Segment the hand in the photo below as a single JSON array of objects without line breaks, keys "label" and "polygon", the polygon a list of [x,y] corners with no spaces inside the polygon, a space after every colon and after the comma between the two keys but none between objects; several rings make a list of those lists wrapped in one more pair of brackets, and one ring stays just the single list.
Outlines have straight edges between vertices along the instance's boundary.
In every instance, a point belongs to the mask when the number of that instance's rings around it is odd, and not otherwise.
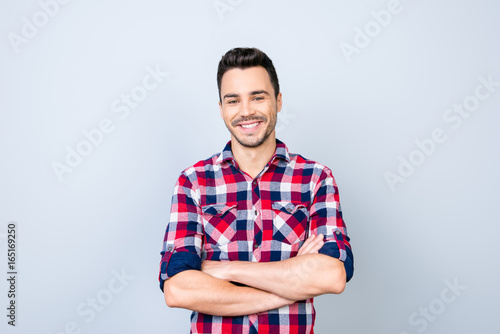
[{"label": "hand", "polygon": [[226,262],[215,261],[205,260],[204,262],[203,260],[201,267],[201,271],[216,278],[222,279],[224,280],[228,280],[227,276],[227,272],[229,268],[230,262],[226,261]]},{"label": "hand", "polygon": [[317,254],[319,250],[324,244],[324,235],[320,234],[316,235],[318,236],[312,235],[303,243],[297,254],[297,256],[303,255],[306,254]]}]

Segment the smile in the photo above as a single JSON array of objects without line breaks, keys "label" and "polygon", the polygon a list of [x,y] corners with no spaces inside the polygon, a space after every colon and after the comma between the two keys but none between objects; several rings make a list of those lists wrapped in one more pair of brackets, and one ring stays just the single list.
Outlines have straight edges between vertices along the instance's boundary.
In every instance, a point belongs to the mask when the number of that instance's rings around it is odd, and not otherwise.
[{"label": "smile", "polygon": [[240,124],[240,126],[247,129],[256,127],[260,122],[254,122],[256,123],[246,124]]}]

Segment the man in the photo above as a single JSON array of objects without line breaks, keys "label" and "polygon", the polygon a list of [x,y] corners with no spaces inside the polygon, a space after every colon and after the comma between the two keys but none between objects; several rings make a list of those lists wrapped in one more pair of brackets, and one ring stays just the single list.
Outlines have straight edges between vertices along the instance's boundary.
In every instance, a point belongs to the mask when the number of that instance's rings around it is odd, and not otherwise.
[{"label": "man", "polygon": [[260,50],[252,48],[236,48],[227,52],[220,61],[217,74],[220,114],[231,134],[231,139],[223,151],[184,170],[177,181],[172,199],[171,216],[164,239],[159,280],[167,305],[192,310],[191,333],[313,333],[315,317],[313,297],[327,293],[341,293],[353,273],[353,258],[340,208],[338,190],[330,169],[318,163],[288,152],[286,145],[274,137],[277,115],[282,106],[282,97],[276,72],[271,60]]}]

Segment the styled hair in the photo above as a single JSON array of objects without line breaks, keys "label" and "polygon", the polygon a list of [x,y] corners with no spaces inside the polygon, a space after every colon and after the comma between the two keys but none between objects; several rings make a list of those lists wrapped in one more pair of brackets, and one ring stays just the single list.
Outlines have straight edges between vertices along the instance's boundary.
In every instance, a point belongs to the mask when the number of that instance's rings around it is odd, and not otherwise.
[{"label": "styled hair", "polygon": [[256,48],[233,48],[226,53],[221,59],[218,66],[217,77],[217,82],[220,102],[221,100],[221,81],[224,73],[233,68],[244,69],[252,67],[261,66],[267,71],[272,85],[274,89],[275,97],[276,99],[280,91],[279,86],[279,82],[276,71],[271,59],[263,52]]}]

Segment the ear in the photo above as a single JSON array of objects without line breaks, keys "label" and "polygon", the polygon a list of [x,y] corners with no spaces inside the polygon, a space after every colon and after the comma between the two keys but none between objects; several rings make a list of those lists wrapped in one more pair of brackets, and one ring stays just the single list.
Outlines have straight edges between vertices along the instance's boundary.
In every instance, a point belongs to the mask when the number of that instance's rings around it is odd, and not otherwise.
[{"label": "ear", "polygon": [[280,112],[282,108],[282,93],[280,92],[277,97],[277,112]]},{"label": "ear", "polygon": [[224,119],[223,114],[221,102],[219,100],[219,107],[221,119]]}]

